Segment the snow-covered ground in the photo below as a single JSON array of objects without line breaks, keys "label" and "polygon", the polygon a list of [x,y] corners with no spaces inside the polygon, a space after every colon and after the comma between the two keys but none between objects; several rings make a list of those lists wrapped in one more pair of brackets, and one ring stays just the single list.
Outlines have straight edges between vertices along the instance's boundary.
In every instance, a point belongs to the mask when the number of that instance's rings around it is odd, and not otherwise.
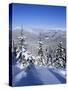
[{"label": "snow-covered ground", "polygon": [[17,64],[18,63],[12,65],[12,77],[13,77],[12,81],[12,85],[14,86],[18,86],[31,85],[42,85],[53,84],[57,84],[66,83],[66,71],[62,69],[57,69],[53,67],[39,66],[35,65],[31,63],[29,64],[31,65],[27,65],[29,66],[24,69],[19,68]]}]

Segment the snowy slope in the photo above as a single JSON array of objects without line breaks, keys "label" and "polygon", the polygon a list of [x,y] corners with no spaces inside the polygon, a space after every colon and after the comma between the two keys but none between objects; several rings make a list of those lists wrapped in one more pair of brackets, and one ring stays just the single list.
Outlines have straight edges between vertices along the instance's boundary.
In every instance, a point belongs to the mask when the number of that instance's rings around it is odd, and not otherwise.
[{"label": "snowy slope", "polygon": [[56,84],[65,83],[66,81],[66,79],[64,78],[66,78],[64,74],[64,77],[62,73],[60,73],[60,70],[58,73],[58,69],[45,67],[44,66],[40,67],[39,66],[35,66],[32,64],[31,64],[24,70],[23,70],[18,67],[16,66],[18,65],[13,65],[13,86],[19,86],[23,85],[21,86],[28,85],[38,85],[51,84]]}]

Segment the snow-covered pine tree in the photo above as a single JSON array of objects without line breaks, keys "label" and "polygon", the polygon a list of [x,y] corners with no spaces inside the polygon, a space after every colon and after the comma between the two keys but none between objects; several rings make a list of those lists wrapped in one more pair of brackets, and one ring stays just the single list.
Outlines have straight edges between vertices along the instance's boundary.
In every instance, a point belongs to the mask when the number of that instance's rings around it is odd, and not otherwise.
[{"label": "snow-covered pine tree", "polygon": [[49,47],[50,48],[46,49],[46,55],[47,59],[46,62],[47,60],[46,65],[51,66],[52,64],[52,59],[53,55],[51,54],[53,54],[53,50]]},{"label": "snow-covered pine tree", "polygon": [[65,68],[66,66],[66,52],[65,47],[64,49],[61,41],[60,41],[57,47],[56,53],[56,57],[54,61],[55,65],[55,67]]},{"label": "snow-covered pine tree", "polygon": [[17,55],[16,57],[17,59],[17,63],[19,63],[23,66],[27,65],[27,61],[26,56],[25,56],[27,51],[25,47],[25,39],[24,35],[23,28],[21,30],[21,34],[19,38],[18,36],[19,43],[19,47],[17,49],[17,53],[16,51]]},{"label": "snow-covered pine tree", "polygon": [[43,44],[41,38],[41,32],[39,35],[39,39],[38,44],[39,42],[38,54],[39,57],[38,62],[39,65],[44,65],[44,58],[42,46]]}]

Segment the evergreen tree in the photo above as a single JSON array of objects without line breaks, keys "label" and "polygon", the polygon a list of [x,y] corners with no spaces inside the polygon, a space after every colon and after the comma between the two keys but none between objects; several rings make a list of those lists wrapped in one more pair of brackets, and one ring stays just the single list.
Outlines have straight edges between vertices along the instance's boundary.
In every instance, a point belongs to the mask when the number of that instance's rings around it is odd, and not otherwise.
[{"label": "evergreen tree", "polygon": [[44,58],[42,46],[43,44],[41,38],[41,34],[40,32],[39,39],[39,44],[38,55],[40,58],[39,57],[39,62],[37,63],[44,65],[44,60],[43,56]]},{"label": "evergreen tree", "polygon": [[64,47],[63,49],[62,42],[60,41],[57,47],[56,54],[56,59],[54,61],[56,67],[57,67],[65,68],[66,64],[65,66],[66,62],[66,51]]},{"label": "evergreen tree", "polygon": [[21,34],[19,38],[18,36],[19,44],[19,46],[17,52],[17,56],[18,62],[24,65],[27,63],[27,59],[26,61],[24,53],[27,51],[25,47],[25,39],[23,31],[23,27],[21,30]]},{"label": "evergreen tree", "polygon": [[49,49],[46,49],[46,55],[47,59],[46,62],[47,60],[46,65],[52,65],[52,57],[53,51],[49,46]]}]

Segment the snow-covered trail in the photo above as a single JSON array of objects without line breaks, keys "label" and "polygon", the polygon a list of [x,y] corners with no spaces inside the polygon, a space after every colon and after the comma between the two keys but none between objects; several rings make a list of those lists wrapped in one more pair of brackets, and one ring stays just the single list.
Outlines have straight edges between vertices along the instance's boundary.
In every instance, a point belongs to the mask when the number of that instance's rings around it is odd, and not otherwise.
[{"label": "snow-covered trail", "polygon": [[[35,67],[33,66],[35,65],[30,65],[30,67],[29,65],[27,69],[23,71],[23,70],[18,73],[15,75],[13,74],[13,78],[14,76],[13,81],[13,86],[18,86],[31,85],[39,85],[37,84],[41,85],[45,84],[41,81],[43,80],[40,80],[39,76],[38,78],[38,73]],[[16,72],[16,66],[13,68],[15,68],[14,74]],[[17,68],[17,73],[19,71]]]},{"label": "snow-covered trail", "polygon": [[35,66],[32,64],[31,63],[29,67],[28,65],[28,68],[24,70],[19,69],[16,65],[13,65],[13,86],[18,86],[31,85],[42,85],[47,84],[45,85],[50,84],[56,84],[65,83],[66,81],[67,80],[63,77],[61,76],[63,75],[58,72],[57,71],[56,69],[56,73],[54,69],[45,67],[44,66],[42,67]]},{"label": "snow-covered trail", "polygon": [[54,76],[62,83],[66,83],[66,78],[65,80],[66,76],[64,75],[63,75],[57,71],[55,70],[49,69],[50,72],[53,73]]},{"label": "snow-covered trail", "polygon": [[[60,82],[58,78],[56,78],[56,76],[51,72],[50,72],[49,68],[41,67],[43,68],[38,69],[38,77],[42,80],[44,84],[60,84]],[[61,76],[60,75],[60,77],[61,77]]]}]

